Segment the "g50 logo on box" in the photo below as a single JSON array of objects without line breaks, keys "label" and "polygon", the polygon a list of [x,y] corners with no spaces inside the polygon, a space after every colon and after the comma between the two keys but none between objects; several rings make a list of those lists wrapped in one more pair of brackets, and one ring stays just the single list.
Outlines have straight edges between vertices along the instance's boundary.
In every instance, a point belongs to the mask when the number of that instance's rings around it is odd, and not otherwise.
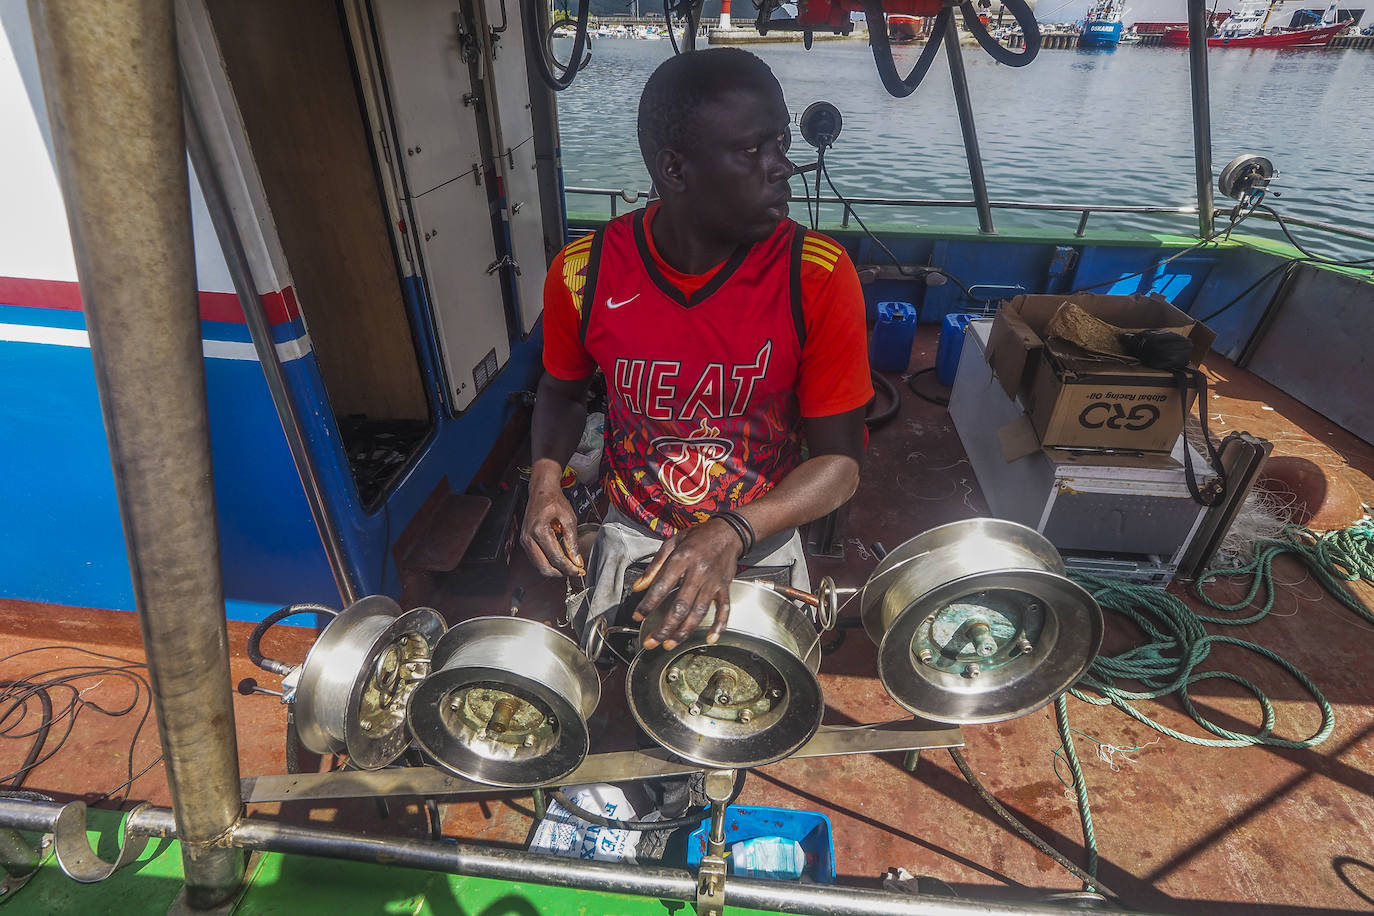
[{"label": "g50 logo on box", "polygon": [[1078,420],[1080,426],[1090,429],[1099,429],[1105,427],[1109,429],[1137,431],[1147,429],[1160,418],[1160,410],[1152,404],[1135,404],[1127,411],[1120,402],[1098,402],[1088,405],[1080,414]]}]

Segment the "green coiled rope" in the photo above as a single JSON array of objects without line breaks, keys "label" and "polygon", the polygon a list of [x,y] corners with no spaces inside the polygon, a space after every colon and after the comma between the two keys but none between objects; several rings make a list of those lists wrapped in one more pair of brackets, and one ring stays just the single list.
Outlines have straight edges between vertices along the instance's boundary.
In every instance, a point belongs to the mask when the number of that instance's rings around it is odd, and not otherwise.
[{"label": "green coiled rope", "polygon": [[[1157,589],[1081,574],[1071,576],[1088,590],[1103,609],[1123,615],[1147,633],[1148,641],[1116,656],[1099,656],[1070,692],[1083,701],[1099,706],[1113,705],[1145,725],[1184,742],[1209,747],[1273,746],[1287,748],[1312,748],[1324,742],[1335,729],[1335,712],[1318,687],[1291,663],[1263,646],[1228,636],[1208,634],[1202,624],[1243,625],[1259,621],[1272,610],[1276,596],[1271,564],[1285,553],[1299,559],[1324,588],[1360,617],[1374,624],[1374,615],[1340,581],[1374,580],[1374,524],[1367,520],[1349,528],[1320,535],[1298,526],[1287,526],[1279,538],[1258,540],[1253,561],[1243,567],[1205,571],[1195,583],[1195,594],[1208,606],[1229,614],[1252,606],[1263,590],[1264,602],[1250,617],[1213,617],[1196,614],[1179,598]],[[1196,671],[1217,644],[1232,645],[1255,652],[1286,670],[1313,696],[1322,714],[1321,726],[1311,736],[1298,740],[1273,735],[1276,717],[1271,701],[1258,686],[1230,671]],[[1189,694],[1189,686],[1214,677],[1238,683],[1256,697],[1262,711],[1262,724],[1254,733],[1238,733],[1224,728],[1199,713]],[[1068,722],[1066,694],[1056,700],[1056,719],[1064,753],[1071,773],[1083,831],[1088,873],[1096,877],[1098,853],[1087,789]],[[1176,693],[1192,721],[1218,737],[1208,738],[1183,733],[1155,721],[1131,703]],[[1220,576],[1251,576],[1246,597],[1233,605],[1217,601],[1204,592],[1204,586]],[[1116,684],[1121,677],[1140,683],[1144,690],[1129,690]]]}]

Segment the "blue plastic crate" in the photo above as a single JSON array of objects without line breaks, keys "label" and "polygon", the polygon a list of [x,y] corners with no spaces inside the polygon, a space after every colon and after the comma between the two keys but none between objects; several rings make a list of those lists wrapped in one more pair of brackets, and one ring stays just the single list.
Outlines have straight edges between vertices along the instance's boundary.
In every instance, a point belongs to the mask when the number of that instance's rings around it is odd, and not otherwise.
[{"label": "blue plastic crate", "polygon": [[[803,876],[817,883],[831,884],[835,882],[834,852],[831,825],[827,816],[817,812],[754,806],[732,806],[727,807],[725,821],[725,844],[727,851],[733,843],[764,837],[777,837],[798,841],[808,861]],[[688,865],[695,867],[706,853],[709,818],[689,835],[686,847]],[[725,861],[730,865],[728,854]]]},{"label": "blue plastic crate", "polygon": [[963,346],[966,329],[969,321],[980,316],[968,313],[952,313],[945,316],[941,328],[937,352],[936,373],[939,383],[949,387],[954,382]]},{"label": "blue plastic crate", "polygon": [[888,372],[904,372],[910,364],[913,339],[918,317],[917,307],[909,302],[887,301],[876,304],[878,318],[870,342],[870,362],[872,370]]}]

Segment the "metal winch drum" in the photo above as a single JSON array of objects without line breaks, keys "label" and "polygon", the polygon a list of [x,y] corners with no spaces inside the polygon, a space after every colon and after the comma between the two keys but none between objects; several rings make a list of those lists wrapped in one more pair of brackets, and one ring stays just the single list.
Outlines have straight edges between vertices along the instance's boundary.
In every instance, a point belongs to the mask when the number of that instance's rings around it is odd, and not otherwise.
[{"label": "metal winch drum", "polygon": [[450,629],[435,649],[431,674],[411,696],[408,717],[414,741],[443,768],[466,778],[501,787],[528,788],[556,783],[574,771],[589,753],[590,737],[587,722],[600,700],[600,682],[594,667],[573,641],[540,622],[516,617],[482,617],[461,622]]},{"label": "metal winch drum", "polygon": [[430,670],[431,651],[445,631],[444,619],[433,609],[417,608],[405,613],[389,596],[366,596],[343,611],[328,624],[306,656],[294,693],[294,718],[302,746],[318,754],[348,752],[351,763],[362,769],[375,769],[394,762],[410,744],[405,712],[410,694]]},{"label": "metal winch drum", "polygon": [[1090,594],[1066,577],[1062,559],[1049,540],[1026,526],[999,519],[978,518],[936,527],[901,545],[884,558],[865,585],[860,598],[862,622],[879,649],[878,675],[893,700],[915,715],[938,722],[960,724],[996,722],[1026,714],[1058,697],[1086,672],[1100,646],[1103,629],[1101,610]]},{"label": "metal winch drum", "polygon": [[[731,584],[729,621],[714,646],[705,640],[714,616],[714,605],[698,629],[671,651],[660,648],[640,652],[628,668],[626,693],[630,711],[640,726],[658,744],[685,759],[706,766],[732,768],[763,765],[789,756],[817,732],[824,709],[817,673],[820,661],[819,637],[811,620],[789,600],[763,586],[737,580]],[[657,628],[674,601],[671,593],[641,625],[640,640]]]}]

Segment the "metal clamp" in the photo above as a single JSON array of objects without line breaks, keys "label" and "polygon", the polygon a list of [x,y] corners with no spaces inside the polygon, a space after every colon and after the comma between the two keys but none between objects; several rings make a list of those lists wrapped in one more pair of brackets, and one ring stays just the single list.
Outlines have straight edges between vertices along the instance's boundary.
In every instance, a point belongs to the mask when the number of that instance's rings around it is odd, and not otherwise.
[{"label": "metal clamp", "polygon": [[707,854],[702,859],[699,865],[695,906],[697,916],[723,916],[725,905],[726,864],[724,857],[724,827],[726,808],[733,794],[737,771],[733,769],[715,769],[706,772],[704,779],[704,791],[710,803],[710,826],[707,839]]},{"label": "metal clamp", "polygon": [[86,804],[80,801],[73,801],[61,809],[53,829],[56,857],[60,868],[70,878],[82,884],[98,883],[109,877],[122,867],[137,859],[147,844],[148,836],[131,834],[131,824],[143,810],[152,807],[148,802],[135,807],[125,819],[122,827],[120,852],[114,863],[106,862],[94,852],[87,837]]},{"label": "metal clamp", "polygon": [[709,855],[702,858],[699,865],[695,908],[696,916],[723,916],[725,905],[726,864],[723,857]]},{"label": "metal clamp", "polygon": [[815,610],[816,623],[821,632],[828,632],[836,626],[838,615],[838,591],[834,578],[827,576],[822,579],[816,592],[818,603]]}]

